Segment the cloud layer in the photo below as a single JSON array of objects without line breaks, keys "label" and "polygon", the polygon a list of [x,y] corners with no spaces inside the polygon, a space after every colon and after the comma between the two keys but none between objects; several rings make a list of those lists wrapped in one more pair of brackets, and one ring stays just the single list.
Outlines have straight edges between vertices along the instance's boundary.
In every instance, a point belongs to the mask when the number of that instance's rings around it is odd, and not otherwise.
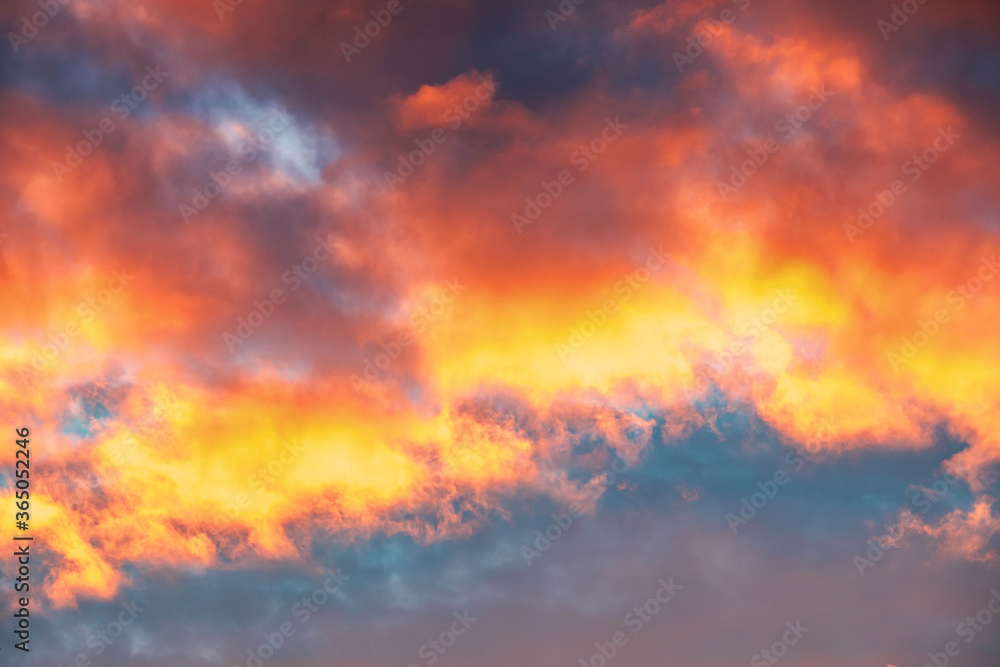
[{"label": "cloud layer", "polygon": [[[953,475],[970,496],[926,515],[908,509],[899,545],[919,542],[941,562],[996,565],[995,479],[1000,450],[998,193],[997,8],[986,2],[925,3],[902,21],[890,3],[587,2],[553,22],[559,4],[472,2],[378,6],[355,2],[80,2],[67,4],[27,38],[34,3],[18,2],[0,11],[10,47],[2,56],[0,307],[0,404],[5,424],[30,425],[39,443],[33,520],[45,561],[44,609],[57,611],[104,602],[157,578],[236,574],[255,568],[315,569],[323,544],[356,549],[383,540],[410,540],[424,549],[477,539],[542,502],[602,517],[618,456],[639,471],[663,448],[679,448],[740,423],[742,447],[806,448],[823,467],[854,458],[945,453],[925,473]],[[655,484],[697,505],[714,497],[693,479],[658,478]],[[679,664],[723,664],[709,654]],[[739,473],[739,457],[718,463]]]}]

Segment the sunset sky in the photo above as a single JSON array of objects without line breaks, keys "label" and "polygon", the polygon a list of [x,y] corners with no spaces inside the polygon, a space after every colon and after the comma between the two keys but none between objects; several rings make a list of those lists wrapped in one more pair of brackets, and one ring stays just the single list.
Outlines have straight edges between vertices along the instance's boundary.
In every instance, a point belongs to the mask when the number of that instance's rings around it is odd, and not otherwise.
[{"label": "sunset sky", "polygon": [[[300,0],[13,0],[0,8],[0,381],[0,540],[0,664],[75,667],[559,667],[889,666],[994,667],[1000,663],[1000,60],[1000,6],[989,0],[795,2],[791,0]],[[13,648],[14,441],[19,427],[31,428],[32,654]]]}]

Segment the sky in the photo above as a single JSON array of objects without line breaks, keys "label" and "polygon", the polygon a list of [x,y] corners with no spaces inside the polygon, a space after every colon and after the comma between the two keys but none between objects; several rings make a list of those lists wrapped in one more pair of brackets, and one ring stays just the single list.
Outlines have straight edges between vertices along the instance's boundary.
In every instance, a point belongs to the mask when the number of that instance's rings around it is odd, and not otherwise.
[{"label": "sky", "polygon": [[[13,0],[0,6],[0,332],[0,517],[7,535],[0,559],[0,664],[54,667],[389,667],[610,666],[995,667],[1000,661],[1000,344],[1000,6],[986,0],[795,2],[788,0],[325,0]],[[15,495],[16,428],[30,430],[31,653],[15,648]]]}]

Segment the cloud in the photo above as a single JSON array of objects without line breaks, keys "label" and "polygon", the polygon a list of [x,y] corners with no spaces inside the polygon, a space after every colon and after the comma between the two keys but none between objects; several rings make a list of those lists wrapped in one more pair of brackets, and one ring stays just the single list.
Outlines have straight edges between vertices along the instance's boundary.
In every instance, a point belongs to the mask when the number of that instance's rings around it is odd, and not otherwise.
[{"label": "cloud", "polygon": [[[4,326],[0,333],[3,415],[47,434],[48,475],[38,480],[38,524],[52,564],[45,590],[57,607],[115,595],[138,569],[226,569],[273,561],[308,562],[316,534],[359,542],[380,534],[405,534],[423,544],[471,538],[528,496],[581,502],[614,453],[639,461],[653,445],[657,422],[669,443],[735,415],[756,414],[786,443],[815,442],[832,459],[861,451],[921,451],[933,447],[941,427],[964,444],[944,466],[970,483],[982,503],[924,530],[954,540],[957,556],[986,561],[994,521],[984,507],[998,457],[995,321],[1000,308],[1000,276],[985,277],[996,248],[996,131],[946,88],[900,79],[882,63],[878,32],[839,24],[860,5],[797,11],[751,5],[682,73],[671,62],[699,17],[715,17],[720,5],[579,7],[580,31],[567,31],[517,62],[491,17],[520,28],[530,46],[547,23],[517,2],[481,15],[472,3],[453,2],[445,19],[404,12],[372,47],[346,67],[328,25],[347,34],[363,7],[310,3],[245,3],[220,22],[209,4],[84,4],[32,45],[21,72],[39,71],[53,49],[80,59],[101,99],[61,82],[32,87],[20,72],[0,98],[6,159],[0,167],[3,219],[13,221],[2,254]],[[288,107],[296,121],[187,225],[177,211],[235,158],[259,111]],[[161,52],[172,78],[61,180],[52,169],[110,113],[109,106]],[[382,174],[470,95],[478,104],[401,186],[388,191]],[[450,280],[468,291],[432,316],[425,314]],[[80,387],[100,387],[103,413],[81,408]],[[163,398],[170,397],[154,431],[133,435]],[[364,394],[355,383],[381,355],[389,355]],[[539,213],[519,235],[511,220],[535,206]],[[224,341],[243,325],[253,330],[232,352]],[[963,25],[976,3],[961,3],[948,25]],[[844,230],[882,207],[861,237]],[[671,257],[660,270],[645,265],[657,247]],[[281,462],[287,441],[306,447],[292,462]],[[132,275],[125,290],[110,291],[116,270]],[[574,52],[573,41],[593,32],[594,45]],[[943,132],[959,135],[947,151],[936,149]],[[486,75],[502,86],[476,97]],[[309,270],[317,243],[332,250]],[[778,313],[781,293],[795,294],[795,303]],[[80,28],[74,40],[57,40],[71,24]]]}]

